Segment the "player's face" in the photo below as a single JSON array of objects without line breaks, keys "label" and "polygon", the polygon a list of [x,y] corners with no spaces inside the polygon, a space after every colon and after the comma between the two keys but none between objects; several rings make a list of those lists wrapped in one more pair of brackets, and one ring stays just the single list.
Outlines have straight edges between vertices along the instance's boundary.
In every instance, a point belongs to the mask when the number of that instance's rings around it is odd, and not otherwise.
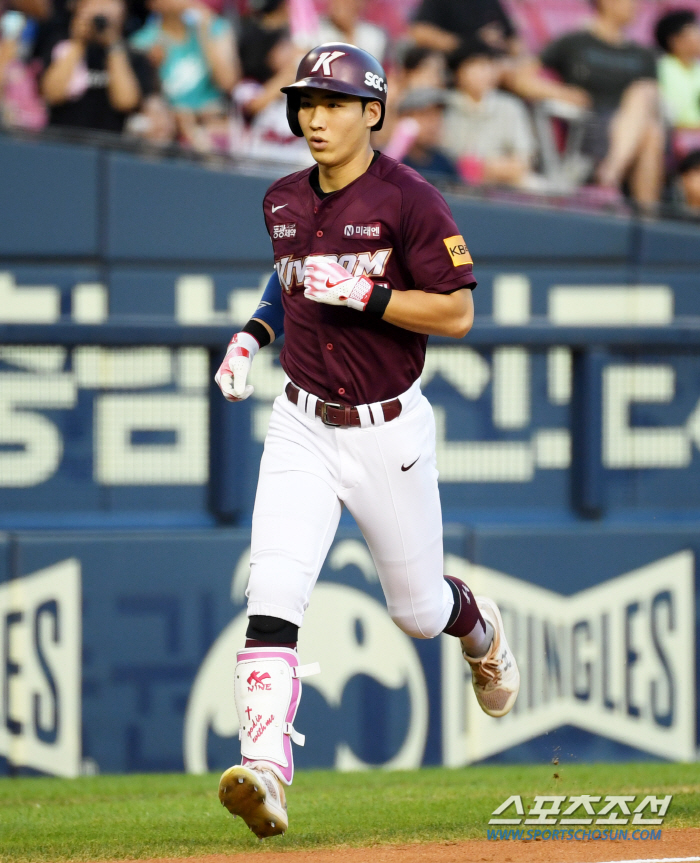
[{"label": "player's face", "polygon": [[316,90],[308,90],[301,95],[298,117],[301,128],[313,157],[319,164],[330,167],[344,164],[355,156],[368,148],[370,129],[380,118],[381,107],[379,102],[369,102],[363,112],[361,100],[357,97],[349,96]]}]

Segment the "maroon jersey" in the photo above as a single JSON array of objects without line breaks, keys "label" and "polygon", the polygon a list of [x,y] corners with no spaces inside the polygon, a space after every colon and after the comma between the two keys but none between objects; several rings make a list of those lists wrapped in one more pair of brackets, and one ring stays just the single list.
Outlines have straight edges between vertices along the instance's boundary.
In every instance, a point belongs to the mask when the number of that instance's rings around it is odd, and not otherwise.
[{"label": "maroon jersey", "polygon": [[361,177],[321,201],[310,186],[311,168],[288,176],[271,185],[263,201],[264,215],[273,246],[276,268],[283,290],[285,343],[281,355],[281,364],[291,380],[305,390],[326,400],[353,405],[388,400],[407,390],[422,373],[428,338],[349,308],[310,301],[303,293],[305,259],[311,255],[332,256],[353,275],[367,274],[375,283],[396,290],[421,290],[434,293],[446,293],[476,285],[470,256],[443,196],[413,170],[382,154]]}]

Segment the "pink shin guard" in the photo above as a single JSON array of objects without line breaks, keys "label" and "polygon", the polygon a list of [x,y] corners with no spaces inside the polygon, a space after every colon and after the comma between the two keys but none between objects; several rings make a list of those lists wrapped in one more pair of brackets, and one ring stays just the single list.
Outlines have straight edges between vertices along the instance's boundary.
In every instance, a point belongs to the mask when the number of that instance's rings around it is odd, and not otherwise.
[{"label": "pink shin guard", "polygon": [[301,678],[320,673],[318,662],[300,667],[296,650],[277,646],[245,648],[238,653],[235,674],[235,700],[240,726],[239,736],[241,741],[242,764],[248,766],[263,765],[272,769],[284,784],[291,785],[294,773],[292,742],[304,746],[304,736],[296,732],[293,726],[301,695]]}]

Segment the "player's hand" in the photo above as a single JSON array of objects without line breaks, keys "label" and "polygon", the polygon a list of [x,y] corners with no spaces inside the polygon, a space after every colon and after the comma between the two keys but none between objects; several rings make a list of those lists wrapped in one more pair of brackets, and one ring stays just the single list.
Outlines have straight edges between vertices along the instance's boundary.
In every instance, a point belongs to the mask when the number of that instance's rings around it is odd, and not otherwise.
[{"label": "player's hand", "polygon": [[247,383],[247,377],[250,371],[252,361],[260,346],[257,340],[247,332],[239,332],[234,335],[229,344],[225,358],[215,376],[215,380],[227,400],[234,402],[245,400],[254,392],[253,386]]},{"label": "player's hand", "polygon": [[373,282],[365,276],[352,277],[343,266],[322,256],[310,256],[306,261],[304,282],[305,288],[304,293],[305,297],[316,302],[332,305],[344,305],[359,311],[364,311],[372,293],[374,286]]}]

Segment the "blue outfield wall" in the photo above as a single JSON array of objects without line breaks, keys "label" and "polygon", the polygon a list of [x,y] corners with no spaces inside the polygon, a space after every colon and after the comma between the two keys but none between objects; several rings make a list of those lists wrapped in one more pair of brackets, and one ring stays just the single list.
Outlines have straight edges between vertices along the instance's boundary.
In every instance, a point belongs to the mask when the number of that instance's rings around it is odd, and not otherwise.
[{"label": "blue outfield wall", "polygon": [[[697,752],[694,579],[700,544],[699,523],[671,528],[580,526],[556,529],[446,526],[446,569],[498,600],[522,674],[521,694],[512,715],[498,721],[478,709],[458,644],[446,635],[429,641],[410,640],[388,618],[372,561],[357,530],[341,529],[329,554],[299,636],[302,661],[321,661],[321,675],[306,681],[296,727],[306,734],[307,746],[295,749],[298,767],[414,767],[424,764],[462,765],[475,762],[622,760],[645,758],[694,760]],[[232,684],[235,652],[242,645],[246,623],[244,595],[248,571],[249,531],[216,529],[190,532],[26,533],[11,536],[12,553],[0,589],[4,636],[2,764],[66,775],[89,772],[220,770],[240,756]]]},{"label": "blue outfield wall", "polygon": [[[499,601],[524,678],[514,714],[496,722],[478,711],[455,640],[410,641],[389,620],[370,555],[351,519],[344,515],[301,632],[301,658],[321,661],[322,675],[307,682],[296,726],[308,736],[297,765],[346,768],[532,760],[697,759],[699,749],[696,563],[700,549],[700,338],[700,230],[691,226],[496,204],[447,196],[477,264],[476,330],[461,343],[432,340],[422,383],[435,409],[447,570]],[[273,264],[259,204],[271,178],[71,145],[19,141],[0,135],[0,532],[0,771],[36,771],[68,776],[93,772],[220,769],[239,757],[231,678],[236,649],[242,645],[251,515],[259,460],[270,409],[283,384],[276,349],[261,351],[253,369],[254,397],[234,407],[221,400],[210,381],[228,332],[248,319]],[[137,324],[165,328],[140,343],[123,338]],[[69,327],[75,321],[103,322],[76,344]]]}]

